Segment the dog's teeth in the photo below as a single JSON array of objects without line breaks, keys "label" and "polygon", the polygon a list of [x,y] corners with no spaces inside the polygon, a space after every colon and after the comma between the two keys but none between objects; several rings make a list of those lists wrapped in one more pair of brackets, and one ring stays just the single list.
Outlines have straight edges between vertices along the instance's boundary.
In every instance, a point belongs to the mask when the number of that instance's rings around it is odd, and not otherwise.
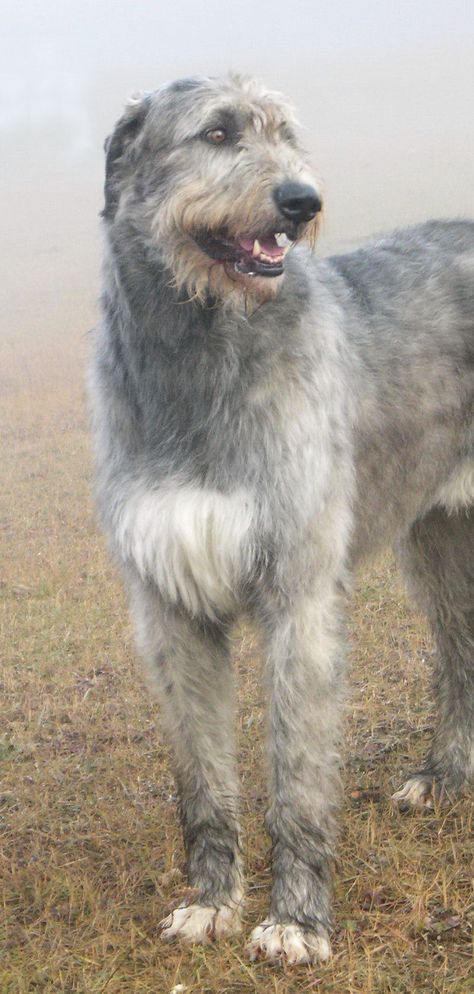
[{"label": "dog's teeth", "polygon": [[283,252],[279,255],[271,256],[263,252],[260,255],[260,261],[267,263],[274,264],[281,262],[283,258],[285,253]]},{"label": "dog's teeth", "polygon": [[257,257],[261,254],[261,247],[259,242],[256,238],[253,245],[252,256],[256,258]]},{"label": "dog's teeth", "polygon": [[278,233],[275,235],[278,246],[284,249],[288,249],[291,244],[290,240],[285,233]]}]

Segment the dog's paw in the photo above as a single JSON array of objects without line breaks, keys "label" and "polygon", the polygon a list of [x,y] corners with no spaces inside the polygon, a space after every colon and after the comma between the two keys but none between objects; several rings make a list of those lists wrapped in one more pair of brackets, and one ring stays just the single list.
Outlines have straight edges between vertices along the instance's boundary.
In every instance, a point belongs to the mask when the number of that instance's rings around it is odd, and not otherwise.
[{"label": "dog's paw", "polygon": [[425,811],[433,809],[434,805],[434,780],[423,776],[415,777],[410,778],[400,789],[393,794],[391,799],[398,808],[402,811]]},{"label": "dog's paw", "polygon": [[326,961],[330,958],[331,950],[328,934],[321,925],[317,931],[305,929],[295,924],[289,923],[278,923],[269,919],[253,930],[246,948],[247,956],[253,961],[264,959],[272,963],[285,962],[292,965],[305,964],[313,964]]},{"label": "dog's paw", "polygon": [[194,944],[210,944],[216,940],[240,932],[242,925],[239,909],[235,906],[222,906],[218,908],[196,904],[191,904],[187,906],[180,906],[170,913],[160,924],[162,938],[167,941],[178,939]]}]

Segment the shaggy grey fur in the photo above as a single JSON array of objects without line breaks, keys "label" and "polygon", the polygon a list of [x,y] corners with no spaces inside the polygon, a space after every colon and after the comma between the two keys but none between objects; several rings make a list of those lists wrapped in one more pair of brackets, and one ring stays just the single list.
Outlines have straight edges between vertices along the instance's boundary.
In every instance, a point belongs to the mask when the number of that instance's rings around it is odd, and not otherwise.
[{"label": "shaggy grey fur", "polygon": [[[192,236],[226,212],[229,229],[237,233],[243,198],[253,199],[258,216],[251,234],[284,229],[270,184],[299,178],[307,165],[292,132],[278,118],[279,99],[238,80],[192,79],[164,87],[128,108],[107,145],[103,319],[98,335],[93,377],[99,511],[131,592],[140,648],[155,674],[173,752],[194,903],[175,912],[163,924],[164,936],[204,941],[238,928],[242,889],[229,639],[232,624],[244,611],[259,623],[266,643],[269,708],[270,806],[266,822],[273,842],[273,891],[269,919],[253,932],[249,955],[304,963],[326,958],[329,952],[330,884],[338,794],[337,748],[345,653],[342,626],[344,599],[355,563],[391,542],[401,549],[404,567],[430,619],[438,646],[435,687],[440,719],[426,764],[397,794],[401,806],[431,804],[432,790],[458,789],[474,768],[474,510],[474,222],[434,221],[395,234],[350,254],[318,261],[305,245],[303,224],[273,298],[266,290],[267,282],[243,276],[234,294],[221,265],[217,284]],[[236,136],[226,149],[208,148],[201,136],[206,113],[208,129],[222,126]],[[175,274],[187,251],[192,261],[178,280]],[[198,267],[210,278],[204,294]],[[296,178],[287,162],[302,163]],[[206,189],[195,192],[198,174]],[[265,149],[265,184],[260,172]]]}]

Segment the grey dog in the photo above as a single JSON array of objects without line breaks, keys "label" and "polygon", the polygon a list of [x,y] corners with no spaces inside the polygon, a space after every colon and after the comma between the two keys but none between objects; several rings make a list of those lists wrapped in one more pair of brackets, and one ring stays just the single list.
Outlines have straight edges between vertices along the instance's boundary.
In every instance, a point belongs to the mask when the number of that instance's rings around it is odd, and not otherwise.
[{"label": "grey dog", "polygon": [[352,253],[318,261],[311,250],[321,213],[321,194],[302,150],[292,113],[285,100],[249,79],[186,78],[131,101],[107,142],[104,220],[106,247],[102,322],[97,337],[92,386],[96,429],[98,500],[103,523],[127,581],[137,626],[139,648],[157,678],[167,733],[171,739],[193,903],[182,904],[162,924],[162,936],[204,943],[240,929],[244,893],[238,815],[230,641],[233,623],[243,613],[260,627],[266,648],[270,798],[267,823],[273,846],[273,888],[268,918],[253,931],[248,946],[249,957],[298,963],[322,961],[330,955],[331,882],[338,799],[338,741],[344,674],[343,613],[354,565],[388,543],[395,544],[413,588],[427,612],[437,644],[435,683],[439,718],[427,760],[394,797],[402,807],[422,807],[458,789],[474,770],[474,435],[474,222],[436,220],[395,234]]}]

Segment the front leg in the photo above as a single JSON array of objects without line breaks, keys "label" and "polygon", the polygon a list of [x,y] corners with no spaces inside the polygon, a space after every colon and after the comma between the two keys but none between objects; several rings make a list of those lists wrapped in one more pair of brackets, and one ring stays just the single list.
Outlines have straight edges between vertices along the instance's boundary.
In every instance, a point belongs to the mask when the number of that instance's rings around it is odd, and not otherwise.
[{"label": "front leg", "polygon": [[157,684],[162,707],[162,718],[171,747],[187,861],[188,880],[195,893],[192,903],[180,905],[161,924],[163,938],[169,940],[178,938],[193,943],[205,943],[240,930],[243,895],[242,863],[237,816],[237,778],[235,766],[233,684],[227,631],[224,625],[204,619],[191,618],[170,608],[164,609],[152,586],[138,582],[133,589],[139,646],[149,665]]},{"label": "front leg", "polygon": [[270,702],[269,724],[272,798],[266,821],[273,843],[273,888],[269,918],[253,931],[248,948],[250,959],[286,960],[291,963],[310,963],[326,960],[330,955],[329,931],[331,923],[331,865],[335,833],[335,819],[339,794],[339,782],[337,753],[343,656],[339,631],[339,598],[335,588],[322,591],[315,598],[299,597],[297,603],[279,615],[275,611],[268,663]]}]

